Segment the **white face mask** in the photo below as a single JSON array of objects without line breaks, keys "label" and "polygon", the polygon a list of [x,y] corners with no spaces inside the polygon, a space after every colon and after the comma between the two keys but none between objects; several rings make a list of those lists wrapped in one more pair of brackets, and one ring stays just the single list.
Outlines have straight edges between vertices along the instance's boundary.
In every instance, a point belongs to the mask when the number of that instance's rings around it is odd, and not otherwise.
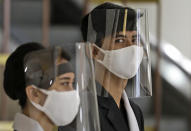
[{"label": "white face mask", "polygon": [[100,63],[104,66],[111,72],[117,76],[123,79],[129,79],[135,76],[137,72],[143,58],[143,47],[137,46],[138,45],[135,45],[131,46],[119,49],[108,51],[110,50],[104,50],[96,46],[98,48],[104,53],[104,56],[103,61],[99,60],[96,61]]},{"label": "white face mask", "polygon": [[69,124],[73,121],[76,116],[78,112],[80,102],[80,98],[78,93],[76,90],[60,92],[53,90],[47,91],[49,90],[40,89],[36,87],[35,87],[44,93],[48,95],[45,102],[43,106],[42,106],[31,101],[32,104],[38,109],[46,114],[52,121],[55,125],[60,126],[64,126]]}]

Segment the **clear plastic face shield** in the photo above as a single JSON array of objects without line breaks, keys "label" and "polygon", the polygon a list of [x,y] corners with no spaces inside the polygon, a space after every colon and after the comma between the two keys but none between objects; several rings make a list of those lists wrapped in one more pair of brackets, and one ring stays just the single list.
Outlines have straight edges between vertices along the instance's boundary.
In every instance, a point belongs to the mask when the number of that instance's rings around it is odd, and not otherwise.
[{"label": "clear plastic face shield", "polygon": [[[83,46],[79,44],[76,49],[76,53],[71,56],[68,55],[63,47],[53,47],[45,49],[32,52],[27,55],[24,60],[24,68],[26,83],[26,93],[30,103],[39,111],[43,112],[48,120],[55,126],[59,126],[59,130],[68,130],[81,131],[85,129],[87,131],[99,131],[99,121],[96,95],[95,88],[95,83],[92,76],[92,66],[86,62],[86,55],[83,49]],[[35,115],[31,107],[31,111],[29,108],[29,115]],[[83,65],[81,62],[87,63]],[[85,79],[80,76],[85,76]],[[86,73],[88,69],[88,75]],[[42,116],[42,122],[44,119]],[[84,61],[78,60],[83,59]]]},{"label": "clear plastic face shield", "polygon": [[92,57],[94,61],[95,75],[97,90],[98,95],[106,97],[111,95],[114,96],[121,93],[121,95],[125,91],[128,97],[137,97],[150,96],[152,95],[151,74],[149,51],[150,49],[148,38],[147,18],[147,14],[146,10],[142,9],[137,9],[135,10],[127,7],[123,9],[98,9],[91,12],[88,17],[87,38],[87,42],[90,42],[92,47]]}]

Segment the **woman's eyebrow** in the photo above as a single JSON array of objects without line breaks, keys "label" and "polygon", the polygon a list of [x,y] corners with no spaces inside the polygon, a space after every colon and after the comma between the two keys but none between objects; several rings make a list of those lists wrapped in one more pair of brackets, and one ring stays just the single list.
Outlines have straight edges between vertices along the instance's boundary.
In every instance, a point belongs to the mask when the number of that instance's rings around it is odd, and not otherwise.
[{"label": "woman's eyebrow", "polygon": [[125,37],[126,39],[127,36],[122,34],[118,34],[117,33],[116,38],[119,37]]},{"label": "woman's eyebrow", "polygon": [[63,80],[70,80],[72,78],[68,77],[61,77],[58,79]]}]

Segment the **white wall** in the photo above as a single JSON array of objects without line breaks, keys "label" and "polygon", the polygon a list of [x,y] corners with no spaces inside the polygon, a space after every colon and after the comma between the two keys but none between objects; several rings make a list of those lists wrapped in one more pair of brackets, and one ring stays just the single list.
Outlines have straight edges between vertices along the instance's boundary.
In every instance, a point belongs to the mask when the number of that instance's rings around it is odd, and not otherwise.
[{"label": "white wall", "polygon": [[[190,9],[191,4],[191,0],[161,0],[162,4],[162,39],[172,44],[184,55],[190,59],[191,59],[191,7]],[[133,3],[130,3],[130,6],[137,8],[146,8],[148,9],[149,19],[149,24],[150,29],[149,29],[152,34],[156,36],[156,26],[157,8],[157,4],[155,3],[141,3],[137,4]]]},{"label": "white wall", "polygon": [[179,49],[183,54],[191,59],[191,7],[190,9],[191,4],[191,0],[162,0],[162,38],[167,41],[171,43]]}]

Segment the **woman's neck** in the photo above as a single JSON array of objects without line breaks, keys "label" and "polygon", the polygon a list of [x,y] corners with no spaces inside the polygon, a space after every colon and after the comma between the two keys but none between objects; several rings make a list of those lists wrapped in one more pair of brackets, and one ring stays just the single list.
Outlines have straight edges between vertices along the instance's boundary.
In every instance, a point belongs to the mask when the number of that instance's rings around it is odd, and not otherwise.
[{"label": "woman's neck", "polygon": [[119,109],[120,107],[120,103],[122,96],[123,91],[127,83],[127,80],[122,79],[116,76],[110,72],[108,72],[107,71],[106,76],[104,80],[103,86],[106,90],[107,91],[108,91],[115,101],[118,107]]},{"label": "woman's neck", "polygon": [[41,126],[44,130],[45,131],[52,131],[54,127],[54,125],[50,120],[44,113],[40,111],[30,104],[27,105],[29,106],[27,106],[23,109],[23,113],[29,117],[37,121]]},{"label": "woman's neck", "polygon": [[97,67],[95,73],[96,71],[96,79],[105,89],[113,98],[115,101],[118,107],[120,108],[120,103],[123,91],[126,86],[128,80],[125,80],[118,77],[107,70],[101,65],[97,64],[96,67]]}]

